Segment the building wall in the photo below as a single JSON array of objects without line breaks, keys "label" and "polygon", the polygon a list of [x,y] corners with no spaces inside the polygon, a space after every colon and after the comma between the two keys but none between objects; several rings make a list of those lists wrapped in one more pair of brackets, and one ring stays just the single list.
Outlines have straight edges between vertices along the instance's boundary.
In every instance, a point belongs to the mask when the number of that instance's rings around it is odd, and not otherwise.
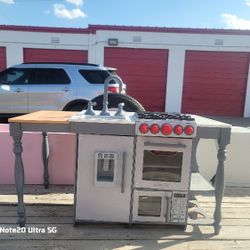
[{"label": "building wall", "polygon": [[89,34],[72,34],[62,33],[40,32],[14,31],[8,31],[0,29],[0,47],[6,47],[6,63],[7,67],[17,64],[22,63],[24,58],[23,54],[24,48],[50,49],[81,50],[88,50],[89,46]]},{"label": "building wall", "polygon": [[[96,26],[95,30],[87,29],[82,32],[76,33],[68,31],[64,32],[50,30],[49,32],[45,31],[35,31],[29,32],[27,26],[26,30],[14,30],[0,29],[0,47],[6,47],[6,67],[23,62],[23,48],[30,48],[60,49],[75,50],[88,50],[88,62],[91,63],[103,64],[105,60],[104,55],[104,51],[105,47],[109,47],[108,42],[108,38],[118,38],[118,47],[125,48],[162,49],[168,50],[168,69],[166,83],[166,90],[165,111],[180,112],[182,107],[183,77],[184,77],[185,55],[186,51],[213,51],[250,52],[249,39],[250,33],[244,32],[229,32],[213,30],[198,31],[200,30],[178,29],[172,30],[151,29],[129,28],[125,29],[122,27],[113,29]],[[244,117],[250,117],[250,78],[248,73],[244,112]]]},{"label": "building wall", "polygon": [[[168,49],[169,53],[168,60],[168,73],[166,83],[166,93],[165,110],[172,112],[181,112],[184,73],[185,57],[185,53],[187,50],[196,51],[211,51],[250,52],[250,48],[248,45],[249,36],[245,35],[212,34],[190,34],[145,32],[135,31],[132,32],[128,31],[105,31],[101,30],[96,32],[96,56],[91,59],[96,63],[104,63],[103,52],[104,48],[108,46],[108,38],[117,38],[119,41],[118,47],[133,48]],[[245,102],[244,117],[250,117],[250,91],[248,87],[247,88]],[[140,42],[135,42],[135,40],[140,40]]]}]

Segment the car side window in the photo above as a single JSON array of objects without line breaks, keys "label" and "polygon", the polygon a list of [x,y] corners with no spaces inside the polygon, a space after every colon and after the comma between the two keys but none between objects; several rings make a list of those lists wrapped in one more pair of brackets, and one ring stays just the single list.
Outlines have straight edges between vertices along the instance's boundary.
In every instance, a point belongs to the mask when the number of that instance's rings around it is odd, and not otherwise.
[{"label": "car side window", "polygon": [[92,84],[103,84],[106,79],[109,75],[109,73],[107,71],[103,70],[79,70],[79,72],[83,78],[87,81]]},{"label": "car side window", "polygon": [[31,84],[70,84],[70,79],[67,74],[63,69],[57,69],[45,68],[42,68],[38,69],[33,69],[32,72],[32,76],[29,82]]},{"label": "car side window", "polygon": [[30,69],[22,68],[10,68],[4,71],[0,72],[0,84],[6,84],[10,85],[21,84],[27,84],[28,82],[30,71]]}]

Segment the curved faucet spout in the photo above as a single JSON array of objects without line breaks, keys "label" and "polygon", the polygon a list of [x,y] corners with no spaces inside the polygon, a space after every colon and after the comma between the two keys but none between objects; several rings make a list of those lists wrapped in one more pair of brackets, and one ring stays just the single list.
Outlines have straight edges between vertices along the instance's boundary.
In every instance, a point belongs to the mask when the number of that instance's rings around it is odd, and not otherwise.
[{"label": "curved faucet spout", "polygon": [[103,108],[100,114],[102,116],[110,116],[110,113],[108,111],[108,86],[111,80],[115,80],[119,85],[119,93],[123,92],[122,91],[123,86],[123,82],[119,76],[112,75],[108,77],[107,77],[104,83],[104,89],[103,104]]}]

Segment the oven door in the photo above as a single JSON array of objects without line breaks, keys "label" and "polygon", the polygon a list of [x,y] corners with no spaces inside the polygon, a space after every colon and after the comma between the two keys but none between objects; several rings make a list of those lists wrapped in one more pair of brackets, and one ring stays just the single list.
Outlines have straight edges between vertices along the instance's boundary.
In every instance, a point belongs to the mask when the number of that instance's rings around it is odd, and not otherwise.
[{"label": "oven door", "polygon": [[171,192],[151,191],[135,191],[134,194],[133,218],[133,222],[143,222],[148,223],[146,222],[163,223],[168,223],[169,221],[170,216],[171,196]]},{"label": "oven door", "polygon": [[138,136],[136,145],[135,176],[135,186],[137,187],[158,189],[167,190],[187,190],[189,186],[190,172],[191,151],[192,147],[192,140],[188,139],[178,138],[179,139],[173,138],[139,137]]}]

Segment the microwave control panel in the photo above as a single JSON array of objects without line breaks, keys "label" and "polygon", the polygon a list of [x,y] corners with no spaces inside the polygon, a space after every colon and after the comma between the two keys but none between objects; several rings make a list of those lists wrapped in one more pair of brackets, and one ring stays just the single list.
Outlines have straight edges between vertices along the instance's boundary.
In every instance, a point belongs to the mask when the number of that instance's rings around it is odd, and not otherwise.
[{"label": "microwave control panel", "polygon": [[186,223],[187,211],[187,192],[175,192],[174,190],[172,197],[172,203],[170,215],[170,222],[176,224],[174,223],[180,224],[184,224]]}]

